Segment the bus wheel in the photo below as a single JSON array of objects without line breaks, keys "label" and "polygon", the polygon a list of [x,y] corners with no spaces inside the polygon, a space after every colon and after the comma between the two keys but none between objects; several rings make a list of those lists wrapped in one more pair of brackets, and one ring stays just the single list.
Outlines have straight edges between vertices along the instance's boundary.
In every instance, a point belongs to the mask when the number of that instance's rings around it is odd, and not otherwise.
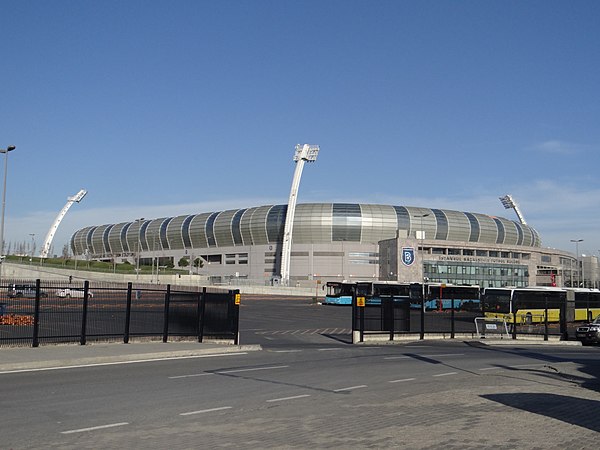
[{"label": "bus wheel", "polygon": [[532,323],[532,315],[531,313],[527,313],[525,317],[525,322],[527,325],[531,325]]}]

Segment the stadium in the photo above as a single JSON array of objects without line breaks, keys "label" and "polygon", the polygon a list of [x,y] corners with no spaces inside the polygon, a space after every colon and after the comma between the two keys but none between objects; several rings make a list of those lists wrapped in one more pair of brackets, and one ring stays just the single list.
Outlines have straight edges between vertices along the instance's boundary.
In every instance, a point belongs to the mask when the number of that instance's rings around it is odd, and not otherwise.
[{"label": "stadium", "polygon": [[[419,207],[353,203],[305,203],[295,205],[289,255],[289,276],[283,281],[291,286],[307,286],[334,280],[391,280],[417,282],[424,279],[434,282],[458,284],[474,284],[486,287],[515,286],[571,286],[578,278],[578,259],[571,253],[543,247],[538,231],[523,222],[477,213]],[[120,262],[127,261],[132,264],[180,267],[207,278],[213,283],[238,283],[281,284],[282,263],[287,205],[268,205],[241,209],[185,215],[85,227],[76,231],[71,238],[71,249],[76,258]]]}]

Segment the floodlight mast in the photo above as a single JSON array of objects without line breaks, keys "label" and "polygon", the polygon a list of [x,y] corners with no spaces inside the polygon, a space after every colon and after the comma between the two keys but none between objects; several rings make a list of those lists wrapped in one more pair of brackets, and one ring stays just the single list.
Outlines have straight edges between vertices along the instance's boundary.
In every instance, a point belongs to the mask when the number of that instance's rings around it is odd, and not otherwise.
[{"label": "floodlight mast", "polygon": [[281,273],[281,283],[285,286],[289,286],[291,249],[291,243],[296,204],[299,186],[302,173],[305,162],[312,162],[316,161],[320,149],[318,145],[302,144],[297,144],[295,147],[294,161],[296,162],[296,166],[292,183],[285,220],[280,275]]},{"label": "floodlight mast", "polygon": [[498,197],[505,208],[506,209],[514,209],[515,212],[521,224],[526,225],[528,225],[527,224],[517,204],[509,193],[503,197]]},{"label": "floodlight mast", "polygon": [[51,244],[57,229],[66,214],[70,208],[75,202],[79,203],[83,199],[87,193],[87,191],[82,189],[75,196],[69,197],[67,202],[63,208],[59,213],[47,234],[43,245],[40,254],[40,258],[47,258],[50,250]]}]

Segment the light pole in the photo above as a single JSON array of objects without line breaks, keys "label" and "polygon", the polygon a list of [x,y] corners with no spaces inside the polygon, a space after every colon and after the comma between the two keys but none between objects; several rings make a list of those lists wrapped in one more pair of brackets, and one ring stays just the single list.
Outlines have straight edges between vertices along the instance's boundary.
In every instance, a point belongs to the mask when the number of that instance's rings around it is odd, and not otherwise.
[{"label": "light pole", "polygon": [[320,148],[318,145],[314,145],[306,144],[302,145],[298,144],[295,148],[294,162],[296,162],[296,166],[289,197],[284,227],[284,233],[282,247],[281,265],[280,269],[281,283],[285,286],[289,286],[291,255],[291,250],[294,218],[300,181],[305,162],[312,162],[316,161]]},{"label": "light pole", "polygon": [[140,263],[141,241],[141,223],[146,219],[142,218],[140,218],[135,220],[136,221],[134,222],[138,224],[137,237],[137,251],[136,272],[136,281],[139,280]]},{"label": "light pole", "polygon": [[420,219],[420,226],[421,224],[420,234],[421,246],[420,244],[421,266],[422,274],[421,278],[422,286],[423,306],[425,303],[425,275],[424,252],[424,241],[425,235],[423,223],[423,218],[429,216],[429,213],[423,213],[425,214],[416,215],[415,217]]},{"label": "light pole", "polygon": [[32,260],[34,255],[35,249],[35,233],[30,233],[29,235],[31,236],[32,244],[31,250],[30,265],[32,264]]},{"label": "light pole", "polygon": [[583,239],[571,239],[570,241],[576,244],[576,256],[577,264],[578,282],[577,286],[578,288],[581,281],[580,271],[579,262],[579,255],[578,246],[580,242],[583,242]]},{"label": "light pole", "polygon": [[[4,172],[3,189],[2,206],[0,224],[0,259],[4,256],[4,229],[5,213],[6,193],[7,173],[7,169],[8,153],[16,148],[14,145],[10,145],[5,149],[0,149],[0,153],[5,153],[4,164]],[[0,275],[1,275],[1,262],[3,261],[0,260]]]}]

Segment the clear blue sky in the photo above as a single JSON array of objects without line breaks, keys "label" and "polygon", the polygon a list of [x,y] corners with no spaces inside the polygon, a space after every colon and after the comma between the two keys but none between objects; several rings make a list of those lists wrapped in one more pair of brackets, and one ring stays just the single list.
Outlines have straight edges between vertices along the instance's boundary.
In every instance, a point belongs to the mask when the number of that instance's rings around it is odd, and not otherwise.
[{"label": "clear blue sky", "polygon": [[320,144],[318,161],[305,167],[298,202],[364,202],[454,209],[516,218],[513,212],[504,210],[497,197],[509,193],[518,201],[528,223],[540,232],[544,245],[576,252],[570,239],[583,239],[579,252],[597,255],[600,248],[600,188],[598,180],[600,135],[600,1],[532,1],[358,1],[350,0],[196,1],[14,1],[0,0],[2,69],[0,73],[0,147],[18,146],[8,159],[5,242],[30,242],[34,232],[38,252],[47,231],[68,197],[84,187],[88,197],[71,209],[57,233],[53,250],[58,254],[73,232],[83,226],[287,202],[294,166],[292,160],[295,143]]}]

